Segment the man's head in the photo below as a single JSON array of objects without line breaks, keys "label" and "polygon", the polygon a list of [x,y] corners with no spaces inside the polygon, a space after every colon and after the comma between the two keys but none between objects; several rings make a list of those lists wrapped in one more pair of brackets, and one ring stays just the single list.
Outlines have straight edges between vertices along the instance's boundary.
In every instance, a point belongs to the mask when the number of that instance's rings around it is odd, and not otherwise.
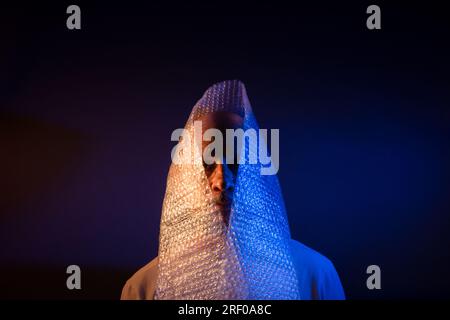
[{"label": "man's head", "polygon": [[[173,141],[179,140],[182,144],[177,144],[172,151],[172,163],[168,176],[161,220],[157,289],[155,299],[282,299],[299,297],[298,282],[288,246],[290,235],[281,192],[276,175],[262,175],[262,163],[251,161],[256,152],[255,147],[256,138],[250,139],[253,131],[256,137],[259,127],[253,113],[243,84],[235,79],[218,83],[210,87],[193,108],[185,127],[172,135]],[[235,151],[235,159],[240,159],[241,165],[226,163],[232,158],[227,138],[227,129],[235,129],[233,139],[238,140],[239,155]],[[219,148],[218,155],[212,156],[217,145],[222,145],[222,150],[227,149],[224,160]],[[213,196],[221,206],[211,203]],[[201,166],[200,149],[205,165]],[[233,210],[231,219],[230,214],[230,203]]]},{"label": "man's head", "polygon": [[[223,156],[212,154],[215,157],[213,162],[203,160],[203,164],[210,188],[216,204],[220,209],[226,222],[228,222],[229,215],[238,168],[237,150],[233,150],[234,158],[232,162],[227,160],[224,152]],[[237,129],[242,128],[243,123],[243,119],[239,114],[228,112],[214,112],[205,115],[198,119],[202,122],[202,135],[209,129],[217,129],[222,133],[223,139],[223,143],[222,150],[227,150],[227,145],[233,144],[232,140],[227,142],[226,129]],[[202,155],[208,146],[212,141],[207,141],[203,140],[202,145]]]}]

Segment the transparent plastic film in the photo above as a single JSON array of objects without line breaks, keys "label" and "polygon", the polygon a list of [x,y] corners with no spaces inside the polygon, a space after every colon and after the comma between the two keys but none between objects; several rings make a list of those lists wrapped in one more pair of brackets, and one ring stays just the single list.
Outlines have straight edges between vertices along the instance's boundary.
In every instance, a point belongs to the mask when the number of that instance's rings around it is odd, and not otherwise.
[{"label": "transparent plastic film", "polygon": [[[259,128],[251,108],[244,85],[239,81],[233,80],[219,83],[209,88],[194,107],[184,128],[189,138],[180,141],[175,151],[180,158],[188,158],[192,160],[172,164],[169,170],[160,226],[159,261],[157,284],[155,299],[300,299],[298,282],[289,247],[290,233],[284,204],[278,180],[276,175],[261,175],[261,162],[239,164],[235,180],[229,219],[225,221],[214,199],[203,165],[200,144],[194,133],[194,122],[206,115],[217,112],[231,112],[243,118],[243,130]],[[243,142],[240,156],[245,157],[258,150],[250,148],[249,144]]]}]

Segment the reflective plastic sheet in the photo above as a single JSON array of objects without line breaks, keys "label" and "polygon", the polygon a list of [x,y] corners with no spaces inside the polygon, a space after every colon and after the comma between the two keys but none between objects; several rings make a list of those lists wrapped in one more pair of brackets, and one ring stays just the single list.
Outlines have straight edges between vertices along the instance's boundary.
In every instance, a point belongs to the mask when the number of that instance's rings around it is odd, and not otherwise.
[{"label": "reflective plastic sheet", "polygon": [[[155,299],[300,299],[297,276],[293,264],[289,246],[290,232],[280,187],[276,175],[260,175],[261,163],[252,164],[244,163],[239,165],[235,185],[228,226],[224,221],[217,206],[214,201],[201,160],[201,152],[186,152],[198,147],[194,138],[194,121],[209,113],[223,111],[235,113],[244,118],[243,129],[259,129],[248,99],[244,85],[238,80],[220,82],[210,87],[194,107],[186,124],[185,128],[191,138],[180,141],[175,152],[180,157],[190,157],[192,162],[179,164],[172,163],[169,171],[162,213],[160,231],[158,280]],[[244,144],[244,148],[241,153],[242,157],[252,151],[248,144]]]}]

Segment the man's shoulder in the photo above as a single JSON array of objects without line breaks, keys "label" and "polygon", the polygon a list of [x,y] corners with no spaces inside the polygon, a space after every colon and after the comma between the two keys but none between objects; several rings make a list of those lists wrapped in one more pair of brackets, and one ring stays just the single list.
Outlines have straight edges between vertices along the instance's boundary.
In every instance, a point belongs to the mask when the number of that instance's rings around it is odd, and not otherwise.
[{"label": "man's shoulder", "polygon": [[157,275],[158,261],[158,257],[156,257],[147,264],[142,267],[137,271],[133,274],[133,276],[126,282],[134,284],[145,282]]},{"label": "man's shoulder", "polygon": [[290,246],[294,264],[302,291],[302,299],[327,299],[336,300],[345,299],[345,295],[337,272],[332,262],[326,257],[320,253],[295,240],[290,240]]},{"label": "man's shoulder", "polygon": [[327,257],[322,254],[298,241],[291,239],[290,242],[290,246],[293,257],[296,264],[301,264],[303,268],[310,270],[321,271],[325,271],[330,269],[334,270],[333,264]]},{"label": "man's shoulder", "polygon": [[158,269],[158,256],[151,261],[147,264],[134,273],[127,281],[124,286],[122,292],[121,299],[129,300],[152,299],[155,289],[156,285],[156,281]]}]

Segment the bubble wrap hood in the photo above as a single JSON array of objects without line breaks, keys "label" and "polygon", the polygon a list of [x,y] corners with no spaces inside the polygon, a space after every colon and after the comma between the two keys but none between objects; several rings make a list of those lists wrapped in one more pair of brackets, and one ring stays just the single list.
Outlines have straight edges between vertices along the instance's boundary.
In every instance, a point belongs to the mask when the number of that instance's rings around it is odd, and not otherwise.
[{"label": "bubble wrap hood", "polygon": [[[276,175],[260,175],[261,164],[239,164],[235,184],[230,216],[228,225],[224,222],[214,201],[203,166],[200,161],[187,164],[172,164],[168,173],[166,192],[163,205],[160,229],[159,260],[155,299],[300,299],[298,282],[289,247],[290,233],[282,195]],[[244,118],[243,129],[259,129],[248,99],[244,85],[238,80],[220,82],[210,87],[195,105],[185,126],[186,131],[193,138],[193,122],[205,114],[221,111],[233,112]],[[182,139],[174,151],[181,157],[188,148],[196,147],[193,140]],[[250,151],[248,145],[244,144],[241,156]],[[194,152],[191,157],[202,157]]]}]

